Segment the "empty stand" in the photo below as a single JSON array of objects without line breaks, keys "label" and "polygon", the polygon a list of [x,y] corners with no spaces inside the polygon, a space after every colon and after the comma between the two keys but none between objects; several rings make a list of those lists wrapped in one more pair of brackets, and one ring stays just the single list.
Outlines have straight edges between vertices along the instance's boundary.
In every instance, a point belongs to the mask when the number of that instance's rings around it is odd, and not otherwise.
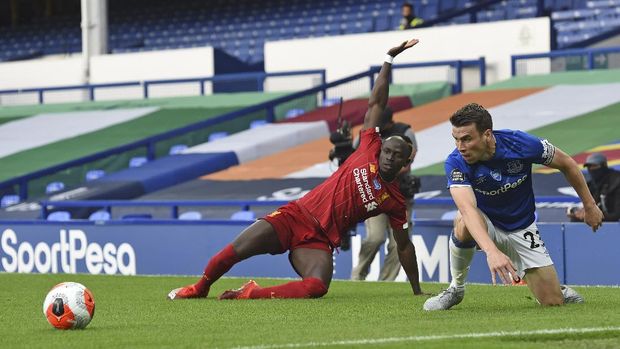
[{"label": "empty stand", "polygon": [[[176,3],[162,0],[147,1],[127,1],[109,2],[109,49],[111,53],[116,53],[210,46],[218,48],[244,62],[251,64],[263,61],[264,42],[277,40],[328,36],[394,30],[398,28],[402,1],[386,0],[285,1],[270,0],[258,2],[247,0],[231,2],[190,0]],[[76,16],[56,16],[11,29],[0,29],[0,61],[25,59],[42,55],[79,52],[81,48],[80,18]],[[553,15],[554,21],[594,20],[597,33],[617,26],[619,4],[617,0],[597,1],[567,0],[545,0],[543,4],[545,9],[556,11]],[[482,22],[535,17],[540,11],[537,0],[519,0],[515,1],[504,1],[485,7],[476,14],[476,20]],[[427,21],[447,15],[456,10],[477,4],[474,0],[416,0],[411,2],[417,15]],[[571,43],[589,33],[581,28],[565,31],[561,24],[561,44]],[[471,22],[472,17],[468,14],[453,18],[439,24],[459,24]]]}]

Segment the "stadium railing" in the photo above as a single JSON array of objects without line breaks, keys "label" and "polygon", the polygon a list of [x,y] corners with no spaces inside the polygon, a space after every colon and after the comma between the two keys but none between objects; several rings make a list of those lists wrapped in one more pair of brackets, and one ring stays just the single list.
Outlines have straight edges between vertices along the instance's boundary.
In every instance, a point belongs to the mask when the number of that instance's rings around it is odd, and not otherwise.
[{"label": "stadium railing", "polygon": [[[276,107],[303,97],[316,95],[320,101],[324,100],[328,90],[345,85],[352,82],[357,82],[368,79],[369,90],[373,88],[375,74],[379,72],[380,67],[374,66],[367,70],[329,83],[324,82],[320,85],[254,105],[223,114],[219,116],[149,137],[130,143],[59,164],[24,175],[0,182],[0,191],[7,191],[19,187],[17,193],[22,201],[28,198],[28,183],[33,180],[38,179],[72,168],[84,165],[113,156],[138,149],[146,149],[146,156],[149,161],[156,159],[156,145],[161,142],[222,123],[241,118],[256,112],[266,112],[265,120],[271,123],[275,121],[275,111]],[[480,84],[484,85],[486,78],[485,59],[482,57],[476,60],[463,60],[432,62],[423,62],[411,64],[396,64],[392,67],[395,71],[399,69],[447,66],[455,68],[456,78],[453,89],[454,94],[462,91],[462,69],[466,67],[478,66],[480,70]],[[149,82],[149,85],[157,84],[186,83],[188,80],[158,80]],[[205,80],[201,78],[187,79],[203,84]],[[264,76],[278,76],[287,73],[269,73]],[[324,80],[324,69],[320,71]],[[304,71],[304,73],[314,72],[315,75],[317,71]],[[43,88],[39,90],[46,90],[54,88]],[[291,72],[296,74],[301,72]],[[82,86],[77,88],[87,88]]]},{"label": "stadium railing", "polygon": [[143,94],[143,98],[149,99],[149,87],[157,85],[164,85],[188,83],[194,82],[199,84],[201,97],[205,95],[205,83],[210,82],[228,82],[256,80],[256,91],[263,91],[264,82],[267,78],[306,75],[320,75],[321,84],[325,84],[326,80],[326,73],[324,69],[320,70],[313,70],[291,71],[269,73],[261,72],[257,72],[226,74],[217,75],[209,77],[201,77],[181,79],[150,80],[110,83],[73,85],[63,86],[0,90],[0,95],[30,93],[38,93],[38,104],[45,104],[44,95],[46,92],[69,91],[77,90],[88,91],[89,96],[88,100],[95,101],[95,91],[104,88],[131,87],[142,86]]},{"label": "stadium railing", "polygon": [[[532,54],[514,55],[511,56],[511,74],[513,77],[517,75],[517,65],[519,61],[526,61],[532,59],[551,58],[581,57],[585,57],[586,59],[584,63],[583,69],[588,70],[597,69],[597,58],[612,53],[620,53],[620,46],[615,47],[596,48],[578,49],[558,50],[545,53]],[[603,57],[606,62],[607,58]]]},{"label": "stadium railing", "polygon": [[[261,201],[253,200],[203,200],[199,201],[193,200],[148,201],[110,200],[94,200],[72,201],[69,200],[65,201],[39,201],[41,212],[40,218],[44,219],[49,215],[50,210],[54,210],[66,208],[101,208],[111,213],[112,207],[165,207],[170,209],[170,219],[179,219],[179,207],[239,207],[244,210],[248,210],[252,207],[263,206],[274,206],[278,207],[286,204],[290,201],[274,200],[265,200]],[[454,206],[453,198],[443,197],[437,197],[435,198],[419,198],[415,200],[416,206]],[[578,203],[579,199],[575,197],[565,196],[536,196],[536,203]]]},{"label": "stadium railing", "polygon": [[[435,67],[448,66],[454,69],[455,82],[452,85],[452,94],[462,93],[463,79],[463,68],[477,67],[479,70],[479,80],[480,86],[484,86],[486,83],[486,62],[484,57],[480,57],[479,59],[473,60],[458,60],[442,61],[419,63],[398,64],[394,64],[392,68],[394,70],[410,68],[418,68]],[[373,66],[372,69],[380,69],[380,66]]]}]

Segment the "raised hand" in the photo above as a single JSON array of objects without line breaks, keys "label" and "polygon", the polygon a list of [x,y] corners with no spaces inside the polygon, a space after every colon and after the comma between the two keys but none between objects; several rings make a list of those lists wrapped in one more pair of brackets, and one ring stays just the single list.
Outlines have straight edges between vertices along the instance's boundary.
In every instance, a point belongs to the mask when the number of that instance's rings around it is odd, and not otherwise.
[{"label": "raised hand", "polygon": [[402,42],[399,46],[394,47],[388,51],[388,54],[393,57],[397,56],[399,54],[405,50],[415,45],[420,41],[417,39],[410,39],[412,40]]}]

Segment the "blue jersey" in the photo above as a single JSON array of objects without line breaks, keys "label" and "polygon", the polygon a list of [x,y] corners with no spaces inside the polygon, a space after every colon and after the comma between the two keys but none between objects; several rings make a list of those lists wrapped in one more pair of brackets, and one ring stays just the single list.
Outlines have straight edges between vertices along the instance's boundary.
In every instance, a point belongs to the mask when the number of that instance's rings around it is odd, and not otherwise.
[{"label": "blue jersey", "polygon": [[531,168],[533,163],[549,165],[553,159],[555,152],[555,147],[548,142],[521,131],[507,130],[498,130],[493,131],[496,141],[496,152],[489,161],[480,161],[474,164],[468,164],[456,149],[449,155],[445,163],[445,170],[448,182],[448,187],[463,186],[471,186],[475,194],[478,208],[487,215],[493,224],[505,231],[512,231],[525,228],[535,221],[535,203],[531,177]]}]

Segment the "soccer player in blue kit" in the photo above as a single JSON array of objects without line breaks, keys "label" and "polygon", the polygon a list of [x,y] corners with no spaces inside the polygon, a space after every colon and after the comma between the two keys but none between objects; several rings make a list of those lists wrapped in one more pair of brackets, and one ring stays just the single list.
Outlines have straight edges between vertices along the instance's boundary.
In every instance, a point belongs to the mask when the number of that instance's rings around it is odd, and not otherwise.
[{"label": "soccer player in blue kit", "polygon": [[603,215],[589,191],[584,178],[576,162],[569,156],[545,140],[517,130],[493,130],[492,119],[488,111],[478,104],[470,103],[451,115],[452,135],[456,143],[456,149],[446,158],[445,167],[449,190],[458,210],[449,244],[452,282],[448,288],[425,302],[423,309],[428,311],[446,310],[459,303],[464,299],[465,283],[476,245],[485,252],[493,283],[496,284],[496,273],[505,285],[524,278],[530,290],[541,305],[558,305],[583,302],[583,298],[571,288],[560,285],[555,268],[535,223],[535,203],[531,175],[532,163],[542,164],[560,170],[583,202],[585,213],[585,221],[595,232],[601,224]]}]

